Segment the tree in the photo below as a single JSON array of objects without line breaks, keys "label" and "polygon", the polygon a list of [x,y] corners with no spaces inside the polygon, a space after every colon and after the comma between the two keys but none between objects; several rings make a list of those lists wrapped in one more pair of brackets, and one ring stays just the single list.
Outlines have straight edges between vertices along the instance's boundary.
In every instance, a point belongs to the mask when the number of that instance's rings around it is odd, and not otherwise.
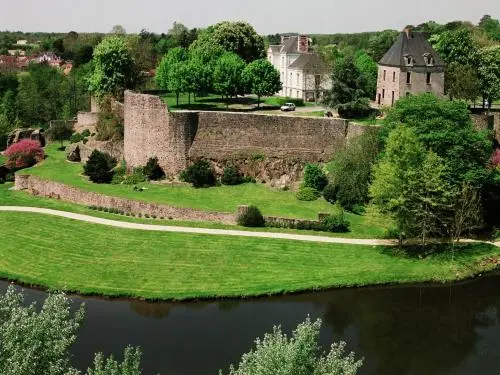
[{"label": "tree", "polygon": [[267,374],[280,375],[299,375],[303,374],[322,375],[333,375],[337,374],[354,375],[362,365],[363,360],[356,360],[354,352],[346,354],[346,342],[333,343],[327,355],[322,353],[322,348],[318,342],[321,325],[321,319],[312,322],[309,317],[304,322],[299,324],[290,338],[282,331],[280,326],[273,327],[273,333],[266,333],[263,339],[256,339],[254,349],[243,355],[238,366],[230,366],[229,375],[246,375],[250,374],[261,375]]},{"label": "tree", "polygon": [[91,181],[95,183],[110,183],[113,177],[114,172],[113,169],[117,163],[109,154],[101,152],[94,149],[83,168],[85,176],[88,176]]},{"label": "tree", "polygon": [[477,48],[475,44],[472,31],[466,28],[461,28],[451,31],[446,31],[440,34],[434,35],[430,40],[433,46],[440,56],[446,63],[450,64],[454,63],[464,65],[476,66],[478,57]]},{"label": "tree", "polygon": [[370,194],[380,211],[393,217],[400,233],[400,242],[403,236],[420,238],[424,246],[430,234],[442,233],[446,210],[450,207],[451,197],[451,188],[445,179],[445,162],[434,153],[425,150],[414,129],[399,124],[389,135],[383,157],[375,167],[373,173],[373,181],[370,187]]},{"label": "tree", "polygon": [[164,89],[175,93],[177,98],[177,106],[179,103],[179,94],[186,91],[187,85],[187,76],[188,74],[187,61],[189,57],[187,50],[181,47],[177,47],[170,50],[162,59],[157,69],[155,78],[157,85]]},{"label": "tree", "polygon": [[264,57],[265,53],[265,47],[264,40],[261,36],[257,34],[253,27],[249,24],[244,22],[231,22],[225,21],[210,27],[200,34],[198,38],[193,44],[193,48],[199,48],[205,45],[213,45],[222,47],[226,51],[235,53],[248,63]]},{"label": "tree", "polygon": [[355,64],[362,76],[365,84],[364,91],[367,96],[371,98],[374,98],[376,94],[377,83],[378,67],[377,63],[366,53],[361,51],[356,54]]},{"label": "tree", "polygon": [[481,208],[481,198],[478,190],[468,185],[464,185],[456,195],[454,201],[452,213],[449,221],[447,224],[449,235],[451,239],[454,243],[458,243],[462,235],[468,231],[478,228],[482,221]]},{"label": "tree", "polygon": [[228,98],[235,96],[243,91],[242,77],[242,73],[245,67],[245,61],[236,54],[231,52],[227,52],[219,58],[215,65],[215,68],[213,72],[213,82],[216,92]]},{"label": "tree", "polygon": [[445,74],[445,92],[450,98],[450,100],[459,99],[469,101],[474,101],[481,95],[481,86],[477,74],[477,70],[469,65],[464,65],[453,63],[447,67]]},{"label": "tree", "polygon": [[478,70],[479,80],[481,84],[481,91],[484,99],[488,99],[488,107],[491,108],[492,102],[500,97],[500,45],[484,48],[479,51],[479,68]]},{"label": "tree", "polygon": [[490,15],[486,15],[481,18],[481,19],[478,26],[487,34],[489,38],[496,41],[500,41],[500,20],[492,18]]},{"label": "tree", "polygon": [[140,375],[141,373],[140,366],[141,352],[139,348],[133,348],[129,346],[124,350],[124,359],[122,363],[120,363],[114,359],[112,355],[105,359],[102,353],[97,353],[94,359],[93,366],[87,370],[86,375]]},{"label": "tree", "polygon": [[87,63],[92,60],[94,47],[91,45],[82,45],[77,48],[73,60],[74,67],[78,67]]},{"label": "tree", "polygon": [[305,187],[313,188],[318,191],[323,191],[327,184],[328,184],[328,180],[326,175],[322,169],[318,165],[314,164],[307,164],[304,170],[304,174],[303,185]]},{"label": "tree", "polygon": [[246,86],[250,93],[258,96],[258,105],[260,108],[260,98],[263,96],[269,96],[274,94],[282,89],[282,84],[280,80],[280,75],[279,73],[270,62],[265,59],[257,60],[247,65],[243,71],[242,76]]},{"label": "tree", "polygon": [[6,164],[11,169],[18,169],[30,167],[34,165],[44,159],[44,153],[43,149],[38,141],[29,139],[23,139],[18,142],[11,145],[5,150],[4,155],[8,158]]},{"label": "tree", "polygon": [[398,35],[398,32],[393,30],[386,30],[381,32],[377,33],[369,38],[368,54],[377,62],[381,59],[388,50],[394,43]]},{"label": "tree", "polygon": [[431,94],[423,94],[400,98],[386,118],[381,133],[381,140],[386,139],[389,132],[401,123],[413,128],[419,140],[427,150],[432,151],[442,158],[447,166],[446,174],[448,182],[457,187],[465,183],[469,184],[475,187],[481,187],[484,183],[488,174],[486,167],[492,151],[492,144],[487,132],[475,130],[471,120],[468,107],[465,103],[440,99]]},{"label": "tree", "polygon": [[7,122],[12,125],[15,123],[17,116],[17,110],[16,97],[15,93],[11,90],[7,90],[4,95],[1,103],[0,112],[4,115]]},{"label": "tree", "polygon": [[361,73],[355,63],[352,55],[348,55],[344,57],[336,60],[332,74],[332,86],[330,90],[326,92],[323,101],[328,107],[338,109],[340,116],[349,118],[358,117],[365,117],[370,112],[368,104],[368,93],[365,91],[367,86],[365,78]]},{"label": "tree", "polygon": [[66,120],[61,120],[59,121],[55,121],[51,123],[51,126],[48,131],[48,134],[51,140],[55,141],[59,141],[61,144],[61,148],[65,147],[63,144],[64,140],[69,140],[73,132],[73,128],[72,123]]},{"label": "tree", "polygon": [[114,25],[111,31],[110,30],[110,34],[117,35],[125,35],[126,33],[126,32],[125,28],[121,25]]},{"label": "tree", "polygon": [[107,37],[95,47],[93,55],[93,61],[94,69],[89,79],[89,88],[99,99],[107,95],[112,95],[116,97],[121,97],[125,89],[133,87],[135,81],[134,72],[134,61],[127,46],[125,41],[121,38],[116,36]]}]

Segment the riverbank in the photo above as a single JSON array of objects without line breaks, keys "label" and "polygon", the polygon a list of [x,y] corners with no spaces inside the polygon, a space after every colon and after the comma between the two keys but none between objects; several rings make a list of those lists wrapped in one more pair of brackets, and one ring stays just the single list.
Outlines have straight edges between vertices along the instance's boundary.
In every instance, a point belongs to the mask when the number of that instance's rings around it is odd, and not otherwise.
[{"label": "riverbank", "polygon": [[22,283],[83,294],[163,300],[181,300],[202,298],[245,297],[342,287],[421,282],[442,282],[465,279],[494,268],[494,263],[483,260],[500,257],[500,248],[484,243],[460,245],[455,252],[455,260],[451,261],[451,251],[443,248],[422,258],[403,254],[397,250],[383,246],[378,246],[305,242],[281,239],[239,237],[222,235],[154,232],[110,227],[57,217],[25,212],[1,212],[2,244],[0,251],[0,277]]}]

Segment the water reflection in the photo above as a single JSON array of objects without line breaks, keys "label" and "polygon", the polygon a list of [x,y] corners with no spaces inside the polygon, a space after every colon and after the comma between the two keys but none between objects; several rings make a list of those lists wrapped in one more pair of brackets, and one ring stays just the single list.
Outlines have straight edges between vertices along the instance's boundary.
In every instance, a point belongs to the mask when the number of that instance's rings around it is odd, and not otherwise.
[{"label": "water reflection", "polygon": [[[360,374],[455,374],[500,374],[500,276],[494,276],[455,286],[426,286],[349,289],[299,295],[249,300],[228,300],[211,302],[171,303],[154,303],[119,300],[113,301],[75,297],[75,304],[85,301],[87,320],[74,351],[76,365],[84,369],[91,361],[93,352],[100,351],[118,356],[127,344],[142,345],[144,356],[143,366],[146,374],[217,374],[219,368],[226,369],[231,362],[237,362],[243,352],[248,350],[257,336],[261,336],[275,324],[281,324],[288,331],[292,329],[309,314],[312,318],[321,317],[324,322],[320,340],[326,345],[333,340],[345,340],[366,362]],[[28,290],[28,301],[44,299],[44,292]]]}]

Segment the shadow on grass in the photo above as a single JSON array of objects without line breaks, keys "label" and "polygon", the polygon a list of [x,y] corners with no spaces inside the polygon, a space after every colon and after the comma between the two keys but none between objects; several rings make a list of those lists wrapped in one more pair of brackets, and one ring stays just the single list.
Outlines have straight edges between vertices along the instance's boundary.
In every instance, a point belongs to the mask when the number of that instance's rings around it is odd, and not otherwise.
[{"label": "shadow on grass", "polygon": [[495,245],[485,243],[463,244],[439,243],[441,244],[429,244],[424,246],[420,245],[408,245],[401,247],[380,247],[380,254],[397,257],[412,259],[425,259],[432,256],[435,259],[449,259],[453,256],[457,262],[470,260],[471,258],[478,257],[491,253],[491,247]]}]

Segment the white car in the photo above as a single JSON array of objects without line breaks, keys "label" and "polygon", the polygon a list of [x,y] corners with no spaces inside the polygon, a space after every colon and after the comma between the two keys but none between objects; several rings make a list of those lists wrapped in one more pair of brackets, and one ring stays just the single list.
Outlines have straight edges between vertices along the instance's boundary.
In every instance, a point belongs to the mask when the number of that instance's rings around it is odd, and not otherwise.
[{"label": "white car", "polygon": [[286,103],[282,106],[280,107],[281,111],[295,111],[296,107],[294,103]]}]

